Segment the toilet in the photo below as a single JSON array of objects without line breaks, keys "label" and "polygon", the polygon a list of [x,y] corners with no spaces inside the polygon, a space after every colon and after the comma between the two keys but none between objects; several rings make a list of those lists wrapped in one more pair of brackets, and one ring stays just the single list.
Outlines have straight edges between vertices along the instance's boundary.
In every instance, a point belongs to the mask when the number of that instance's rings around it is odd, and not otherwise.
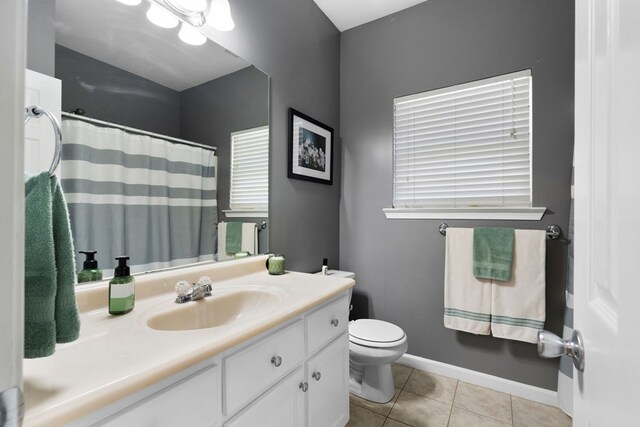
[{"label": "toilet", "polygon": [[[360,319],[349,322],[350,393],[367,400],[380,403],[386,403],[393,398],[395,391],[391,368],[391,364],[407,351],[407,337],[403,330],[398,326],[388,322],[372,319]],[[351,272],[333,270],[329,270],[328,275],[355,279],[355,274]],[[352,289],[348,292],[350,302]]]}]

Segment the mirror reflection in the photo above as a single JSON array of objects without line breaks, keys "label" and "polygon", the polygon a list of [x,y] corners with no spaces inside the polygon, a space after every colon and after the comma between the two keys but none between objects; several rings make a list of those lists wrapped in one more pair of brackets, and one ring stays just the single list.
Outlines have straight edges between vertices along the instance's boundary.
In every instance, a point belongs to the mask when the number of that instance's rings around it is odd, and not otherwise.
[{"label": "mirror reflection", "polygon": [[[268,76],[207,38],[201,45],[187,43],[179,36],[180,26],[163,29],[146,18],[151,3],[130,6],[114,0],[56,0],[56,31],[55,76],[62,81],[63,159],[58,172],[67,200],[76,251],[97,251],[95,257],[104,277],[112,276],[115,256],[129,255],[132,272],[141,272],[205,261],[224,260],[267,251],[268,169]],[[86,256],[78,253],[77,270],[82,269]]]}]

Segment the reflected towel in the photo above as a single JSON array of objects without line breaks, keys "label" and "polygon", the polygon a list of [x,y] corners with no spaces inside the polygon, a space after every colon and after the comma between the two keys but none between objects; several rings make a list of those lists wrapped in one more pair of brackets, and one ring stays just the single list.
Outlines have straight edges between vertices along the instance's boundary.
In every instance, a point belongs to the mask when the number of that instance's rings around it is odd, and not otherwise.
[{"label": "reflected towel", "polygon": [[241,251],[242,237],[242,223],[238,222],[228,222],[226,227],[225,246],[225,253],[229,254],[233,254],[237,253]]},{"label": "reflected towel", "polygon": [[491,318],[491,281],[477,278],[472,275],[473,230],[466,228],[453,228],[449,227],[446,234],[446,249],[444,291],[444,323],[445,327],[472,333],[486,335],[490,334]]},{"label": "reflected towel", "polygon": [[245,223],[240,223],[242,226],[242,233],[240,249],[238,251],[231,253],[226,253],[226,241],[227,225],[232,223],[222,222],[218,222],[218,245],[217,260],[226,260],[234,258],[235,253],[242,252],[248,252],[249,254],[254,255],[258,253],[258,233],[256,224],[251,222]]},{"label": "reflected towel", "polygon": [[544,329],[545,313],[545,274],[546,232],[542,230],[516,230],[515,234],[513,264],[511,280],[507,282],[492,282],[491,313],[491,330],[493,335],[497,337],[533,343],[537,343],[537,333],[539,329]]},{"label": "reflected towel", "polygon": [[476,278],[490,279],[502,281],[506,281],[511,280],[514,239],[514,228],[504,228],[478,227],[473,229],[473,273]]},{"label": "reflected towel", "polygon": [[25,185],[25,319],[24,354],[25,358],[33,358],[49,356],[55,351],[55,342],[62,343],[73,341],[78,337],[80,325],[75,298],[75,272],[74,253],[66,204],[59,184],[56,177],[50,177],[47,171],[36,176],[27,178]]}]

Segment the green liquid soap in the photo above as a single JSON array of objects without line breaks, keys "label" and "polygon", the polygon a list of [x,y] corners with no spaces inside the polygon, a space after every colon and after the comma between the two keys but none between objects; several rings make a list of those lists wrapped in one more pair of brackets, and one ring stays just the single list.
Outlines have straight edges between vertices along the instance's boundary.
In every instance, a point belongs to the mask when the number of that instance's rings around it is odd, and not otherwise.
[{"label": "green liquid soap", "polygon": [[84,283],[86,282],[102,280],[103,274],[102,270],[99,269],[97,261],[95,258],[97,251],[79,251],[86,256],[86,258],[83,264],[83,270],[79,271],[77,276],[78,280],[78,283]]},{"label": "green liquid soap", "polygon": [[133,310],[135,303],[135,281],[134,277],[130,275],[130,269],[127,265],[128,255],[114,258],[119,261],[119,265],[115,268],[114,277],[109,283],[109,314],[116,315],[125,314]]}]

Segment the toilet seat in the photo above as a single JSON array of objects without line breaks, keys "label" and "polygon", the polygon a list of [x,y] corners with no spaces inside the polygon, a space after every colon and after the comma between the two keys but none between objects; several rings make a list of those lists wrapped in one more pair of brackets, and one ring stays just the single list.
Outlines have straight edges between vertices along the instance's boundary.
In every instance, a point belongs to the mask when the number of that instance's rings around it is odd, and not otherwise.
[{"label": "toilet seat", "polygon": [[401,328],[391,323],[379,320],[371,319],[359,319],[349,324],[349,338],[350,342],[364,346],[371,347],[384,348],[395,347],[403,344],[406,340],[406,335]]}]

